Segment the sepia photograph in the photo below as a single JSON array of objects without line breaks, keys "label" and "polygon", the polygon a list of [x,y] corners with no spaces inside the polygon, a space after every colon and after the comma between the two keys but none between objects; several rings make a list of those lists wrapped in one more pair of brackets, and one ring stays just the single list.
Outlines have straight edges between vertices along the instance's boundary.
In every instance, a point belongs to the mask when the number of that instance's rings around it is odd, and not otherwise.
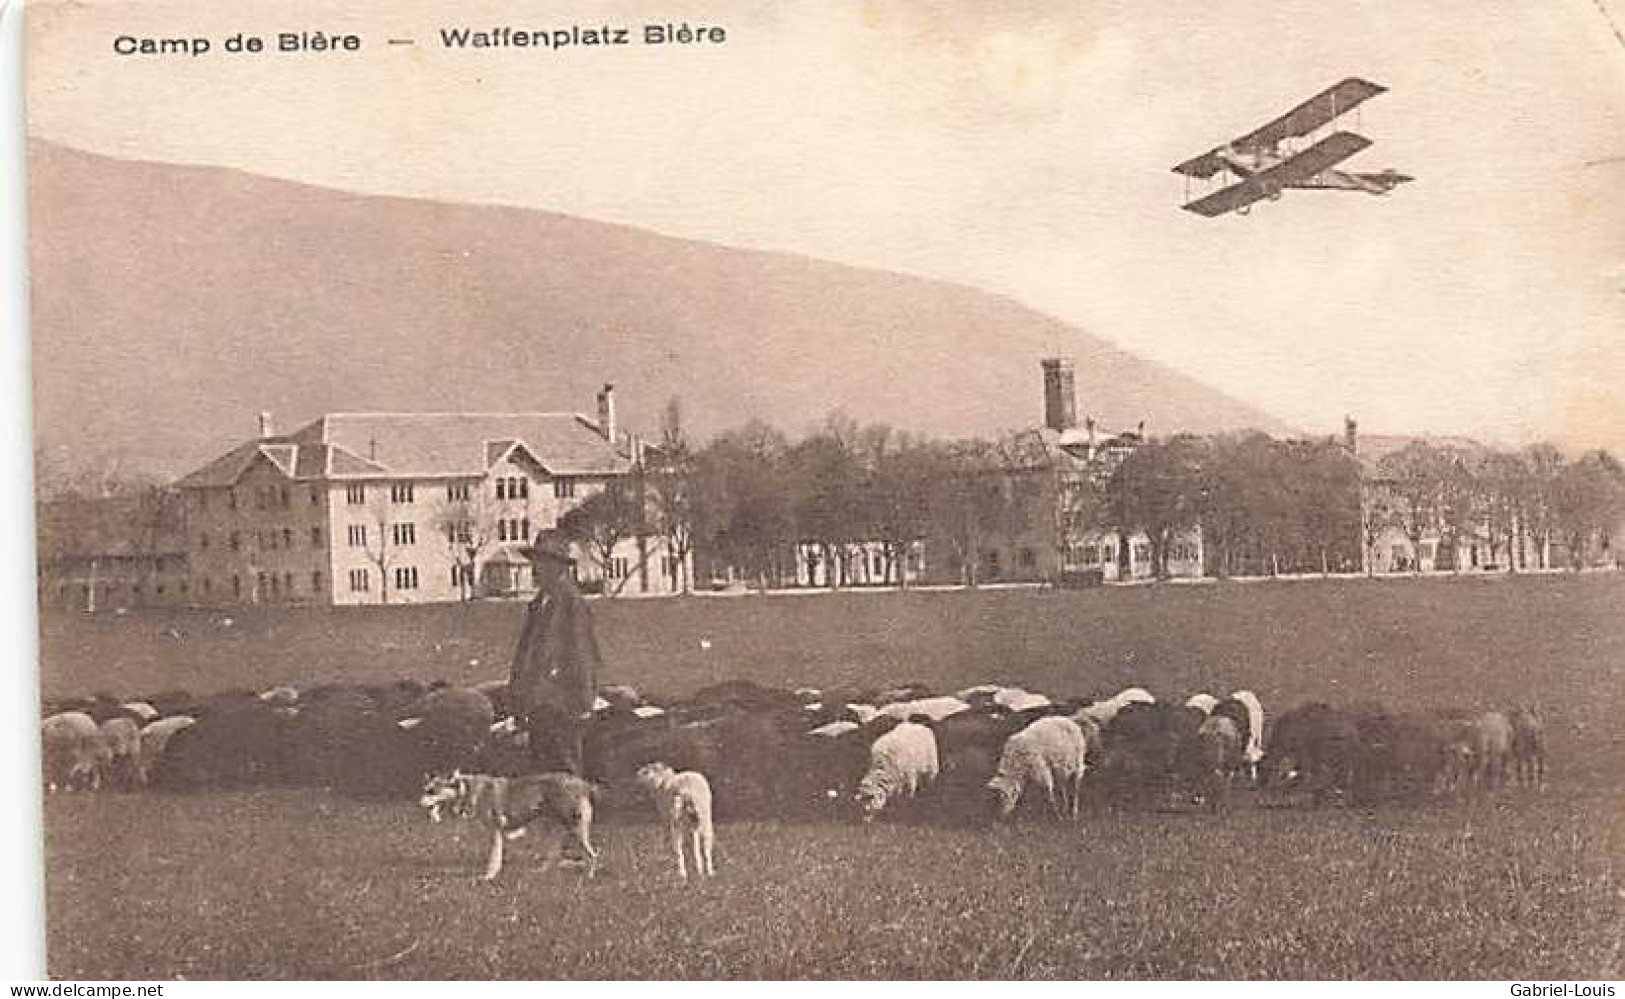
[{"label": "sepia photograph", "polygon": [[1625,963],[1625,604],[1625,51],[1625,0],[1220,3],[1113,0],[712,0],[36,0],[22,10],[28,291],[39,768],[23,791],[42,802],[44,976],[58,980],[1495,980],[1531,995],[1611,996]]}]

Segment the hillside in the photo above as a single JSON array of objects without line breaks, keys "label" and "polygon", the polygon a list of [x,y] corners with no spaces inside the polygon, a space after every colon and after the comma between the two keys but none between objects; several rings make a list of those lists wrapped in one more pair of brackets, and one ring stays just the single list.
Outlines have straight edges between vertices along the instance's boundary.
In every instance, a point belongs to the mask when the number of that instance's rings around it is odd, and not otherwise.
[{"label": "hillside", "polygon": [[797,433],[838,407],[858,418],[941,435],[988,434],[1036,424],[1043,416],[1039,358],[1061,351],[1077,363],[1079,408],[1112,429],[1145,420],[1151,432],[1284,426],[1265,414],[1010,299],[966,287],[782,254],[740,250],[540,211],[354,194],[224,169],[112,159],[34,140],[29,157],[37,440],[60,460],[180,475],[256,431],[258,412],[271,410],[280,429],[331,410],[589,410],[600,382],[618,383],[622,426],[651,433],[666,399],[681,396],[691,429],[702,435],[758,417]]}]

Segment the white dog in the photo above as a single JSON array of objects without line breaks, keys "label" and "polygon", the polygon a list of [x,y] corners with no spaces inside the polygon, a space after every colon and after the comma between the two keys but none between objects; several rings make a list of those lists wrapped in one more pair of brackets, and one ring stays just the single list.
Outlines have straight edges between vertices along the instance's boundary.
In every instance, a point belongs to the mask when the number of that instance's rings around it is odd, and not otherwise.
[{"label": "white dog", "polygon": [[667,764],[656,762],[641,767],[637,772],[637,782],[650,791],[660,815],[667,825],[680,876],[686,881],[689,877],[684,844],[692,853],[696,872],[701,876],[714,876],[713,850],[715,837],[712,816],[712,796],[709,782],[703,774],[695,771],[676,772]]}]

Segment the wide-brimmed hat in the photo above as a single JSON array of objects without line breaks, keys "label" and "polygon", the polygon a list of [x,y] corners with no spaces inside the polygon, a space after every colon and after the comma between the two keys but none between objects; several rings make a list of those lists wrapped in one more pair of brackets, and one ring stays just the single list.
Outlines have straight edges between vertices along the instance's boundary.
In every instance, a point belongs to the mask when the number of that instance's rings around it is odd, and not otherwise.
[{"label": "wide-brimmed hat", "polygon": [[532,558],[545,557],[564,562],[573,562],[574,558],[568,540],[553,531],[544,531],[538,533],[532,544],[520,547],[517,551],[521,554]]}]

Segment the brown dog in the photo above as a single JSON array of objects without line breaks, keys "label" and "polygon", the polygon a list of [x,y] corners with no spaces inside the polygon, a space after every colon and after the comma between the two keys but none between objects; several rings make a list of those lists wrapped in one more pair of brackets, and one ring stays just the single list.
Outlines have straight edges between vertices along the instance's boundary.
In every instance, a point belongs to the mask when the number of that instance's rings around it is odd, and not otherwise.
[{"label": "brown dog", "polygon": [[446,807],[459,816],[478,821],[491,831],[491,850],[482,880],[494,879],[503,866],[505,840],[518,838],[533,824],[541,820],[554,827],[557,836],[541,868],[546,871],[556,862],[566,844],[578,844],[586,858],[588,878],[596,873],[598,852],[590,842],[593,785],[569,773],[549,773],[512,778],[455,772],[449,777],[430,777],[418,802],[429,811],[435,822]]}]

